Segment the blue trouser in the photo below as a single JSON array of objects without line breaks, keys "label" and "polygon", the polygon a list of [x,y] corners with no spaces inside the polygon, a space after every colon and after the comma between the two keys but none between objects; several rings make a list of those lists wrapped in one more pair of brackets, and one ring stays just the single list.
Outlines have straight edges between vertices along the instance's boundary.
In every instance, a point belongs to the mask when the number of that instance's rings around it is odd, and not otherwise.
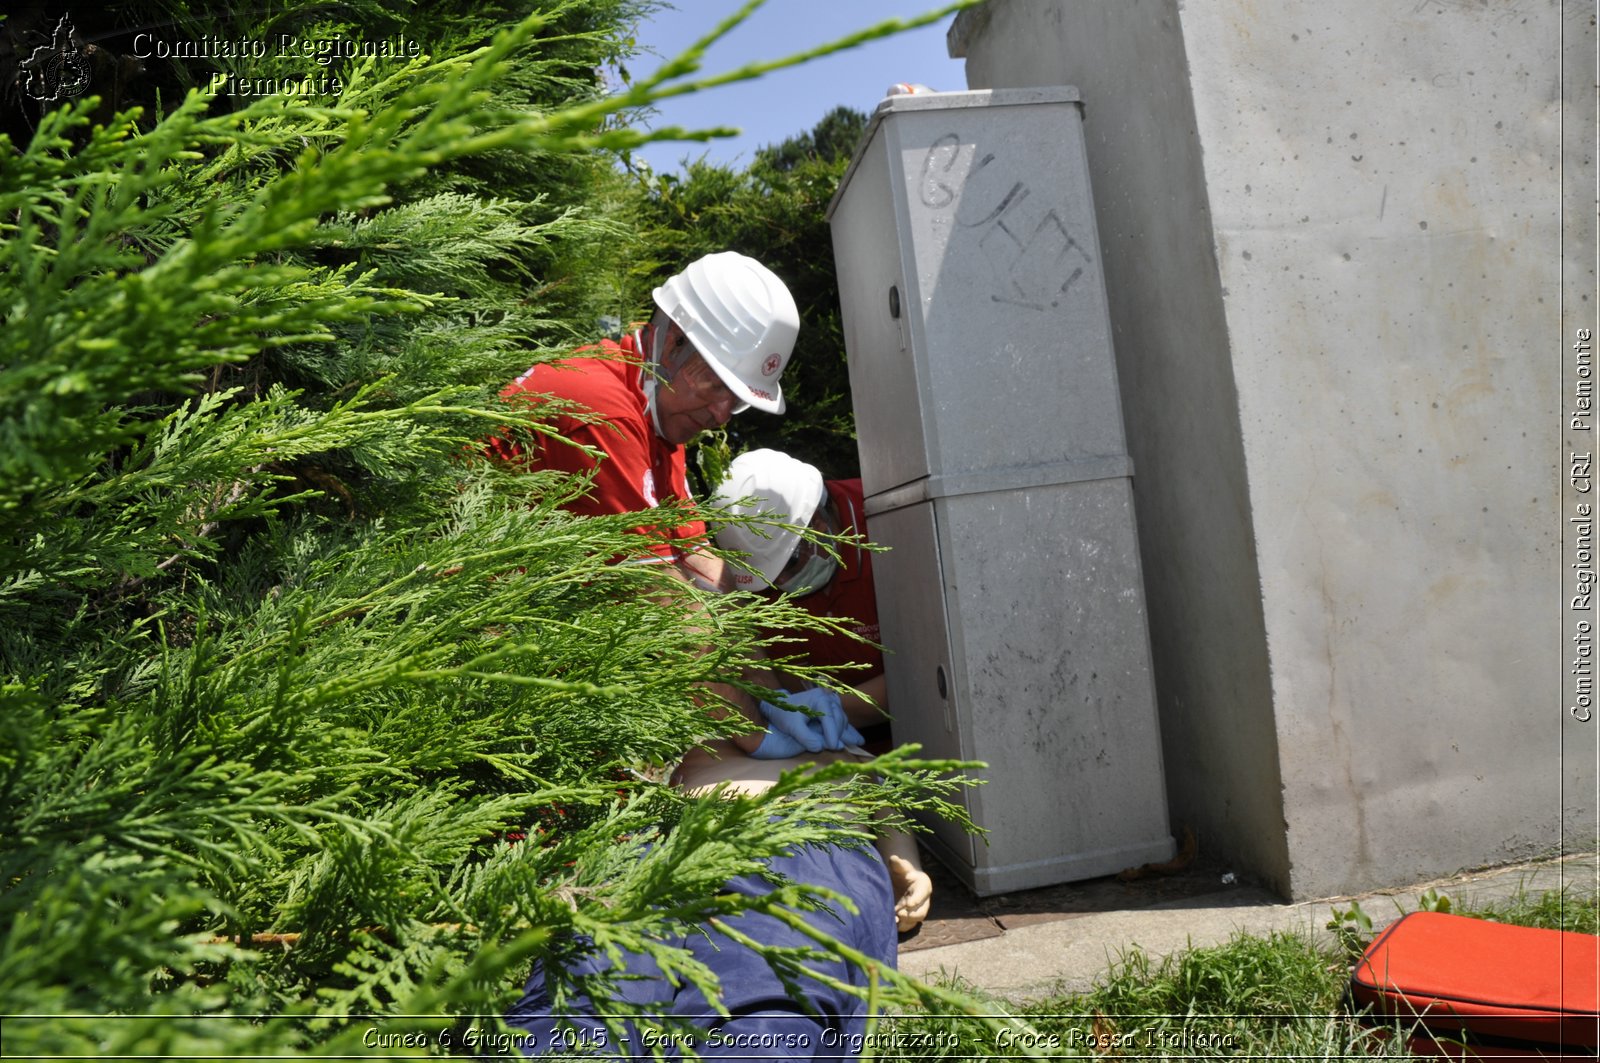
[{"label": "blue trouser", "polygon": [[[698,1029],[693,1048],[705,1058],[786,1059],[852,1059],[858,1056],[865,1029],[865,1004],[856,996],[808,978],[799,979],[806,1000],[803,1006],[757,953],[707,926],[667,943],[687,950],[718,976],[727,1020],[691,984],[673,988],[648,955],[625,953],[619,970],[604,954],[590,953],[574,965],[574,974],[609,970],[634,977],[617,979],[616,999],[657,1014],[690,1020]],[[794,882],[826,887],[854,900],[859,916],[840,910],[802,913],[808,924],[892,968],[897,962],[897,942],[890,881],[874,850],[810,847],[769,861],[771,869]],[[591,1001],[584,1000],[565,1017],[571,1026],[561,1030],[551,1010],[543,969],[536,965],[523,996],[507,1015],[508,1023],[529,1032],[520,1045],[528,1055],[541,1055],[569,1049],[617,1060],[653,1059],[649,1035],[628,1024],[625,1044],[605,1032]],[[723,920],[730,928],[764,945],[803,947],[814,945],[804,934],[763,913],[748,913]],[[854,965],[833,958],[807,963],[807,967],[852,986],[865,987],[866,974]],[[727,883],[728,891],[762,897],[770,888],[759,876],[742,876]],[[653,1042],[666,1059],[681,1056],[671,1039],[657,1036]]]}]

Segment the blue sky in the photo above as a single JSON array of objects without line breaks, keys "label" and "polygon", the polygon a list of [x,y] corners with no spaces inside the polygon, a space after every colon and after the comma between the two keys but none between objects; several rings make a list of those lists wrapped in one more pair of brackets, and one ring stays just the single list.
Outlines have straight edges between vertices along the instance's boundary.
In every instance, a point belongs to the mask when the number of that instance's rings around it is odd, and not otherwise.
[{"label": "blue sky", "polygon": [[[692,129],[734,125],[744,131],[739,137],[702,143],[675,142],[652,145],[638,152],[657,171],[677,170],[681,159],[706,154],[712,161],[745,165],[752,159],[755,149],[811,128],[827,112],[841,103],[870,114],[888,86],[901,81],[919,82],[938,90],[964,90],[964,61],[947,58],[944,35],[954,17],[947,17],[936,23],[759,79],[663,102],[649,126],[677,125]],[[890,18],[908,18],[941,7],[940,0],[768,0],[764,6],[706,53],[702,73],[719,73],[756,60],[779,58],[812,47]],[[741,0],[678,0],[675,8],[663,9],[638,28],[640,44],[657,54],[636,56],[628,65],[635,76],[646,75],[741,7]]]}]

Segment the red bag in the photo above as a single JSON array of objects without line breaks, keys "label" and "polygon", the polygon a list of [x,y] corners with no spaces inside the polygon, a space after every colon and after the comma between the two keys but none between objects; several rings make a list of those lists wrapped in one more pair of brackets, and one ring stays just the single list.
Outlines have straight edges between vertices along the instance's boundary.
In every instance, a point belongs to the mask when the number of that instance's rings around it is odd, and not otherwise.
[{"label": "red bag", "polygon": [[[1600,939],[1586,934],[1519,927],[1435,912],[1415,912],[1397,921],[1374,941],[1353,970],[1350,993],[1356,1005],[1371,1008],[1367,1021],[1399,1026],[1412,1033],[1411,1050],[1459,1058],[1519,1056],[1523,1058],[1595,1059],[1600,1039]],[[1461,1043],[1439,1043],[1438,1037]]]}]

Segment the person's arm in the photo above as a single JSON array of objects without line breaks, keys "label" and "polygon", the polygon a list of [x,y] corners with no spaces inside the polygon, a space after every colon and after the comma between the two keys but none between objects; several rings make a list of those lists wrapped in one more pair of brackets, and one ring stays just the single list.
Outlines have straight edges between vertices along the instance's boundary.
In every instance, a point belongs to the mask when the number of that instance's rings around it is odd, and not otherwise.
[{"label": "person's arm", "polygon": [[[763,758],[782,757],[825,749],[837,750],[861,741],[840,695],[831,691],[806,689],[782,680],[764,665],[748,668],[743,676],[750,684],[771,689],[763,701],[727,684],[712,687],[749,719],[764,726],[765,732],[736,736],[733,740],[742,752]],[[732,566],[707,549],[678,555],[673,562],[680,578],[698,587],[726,594],[736,586]],[[859,699],[859,715],[872,720],[882,718],[866,702]],[[766,651],[752,647],[751,654],[764,661]]]},{"label": "person's arm", "polygon": [[852,725],[859,727],[881,723],[889,719],[887,708],[887,689],[885,674],[880,674],[845,689],[840,700],[846,715]]},{"label": "person's arm", "polygon": [[[702,549],[678,555],[672,563],[672,572],[685,583],[724,594],[733,589],[732,574],[724,560],[709,550]],[[765,736],[767,724],[761,713],[757,700],[745,691],[732,685],[719,683],[707,685],[708,692],[727,701],[742,716],[761,727],[761,731],[733,736],[731,740],[742,753],[751,754],[757,750]],[[747,670],[745,676],[751,682],[759,686],[777,687],[777,679],[769,670],[761,668]],[[725,718],[729,710],[719,704],[709,709],[711,717],[719,720]],[[765,654],[757,648],[756,653],[764,659]]]},{"label": "person's arm", "polygon": [[[840,694],[841,704],[849,723],[857,728],[882,723],[890,719],[886,706],[887,700],[887,690],[885,674],[880,674],[856,684],[842,687]],[[803,689],[816,685],[783,673],[782,682],[791,689]]]}]

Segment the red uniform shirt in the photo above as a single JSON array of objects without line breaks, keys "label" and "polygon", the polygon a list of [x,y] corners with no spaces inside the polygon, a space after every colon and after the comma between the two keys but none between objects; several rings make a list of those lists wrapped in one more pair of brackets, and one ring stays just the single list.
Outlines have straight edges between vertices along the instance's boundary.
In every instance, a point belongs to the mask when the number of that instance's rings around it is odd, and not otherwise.
[{"label": "red uniform shirt", "polygon": [[[835,576],[825,588],[796,600],[795,604],[818,616],[849,619],[848,628],[875,644],[880,640],[880,628],[872,574],[871,553],[854,545],[842,544],[839,548],[840,563]],[[805,654],[809,663],[817,665],[866,664],[867,670],[852,670],[841,675],[846,682],[856,684],[884,672],[883,651],[844,636],[813,632],[795,632],[795,636],[803,636],[804,645],[794,650]],[[825,482],[825,488],[841,523],[841,534],[867,537],[862,482],[858,479]]]},{"label": "red uniform shirt", "polygon": [[[551,422],[566,439],[602,450],[606,458],[598,461],[564,441],[545,439],[532,457],[524,456],[519,446],[502,437],[490,441],[491,450],[500,458],[578,474],[595,473],[589,493],[567,505],[570,511],[587,516],[649,511],[665,500],[689,501],[684,448],[661,439],[654,428],[642,382],[642,363],[636,336],[627,336],[619,343],[601,341],[606,357],[578,357],[533,367],[501,392],[504,397],[525,396],[530,403],[550,395],[596,413],[600,419],[586,423],[569,416],[555,416]],[[641,527],[639,531],[655,540],[647,549],[659,558],[670,559],[681,549],[694,549],[705,537],[705,523],[696,521],[672,528]]]}]

